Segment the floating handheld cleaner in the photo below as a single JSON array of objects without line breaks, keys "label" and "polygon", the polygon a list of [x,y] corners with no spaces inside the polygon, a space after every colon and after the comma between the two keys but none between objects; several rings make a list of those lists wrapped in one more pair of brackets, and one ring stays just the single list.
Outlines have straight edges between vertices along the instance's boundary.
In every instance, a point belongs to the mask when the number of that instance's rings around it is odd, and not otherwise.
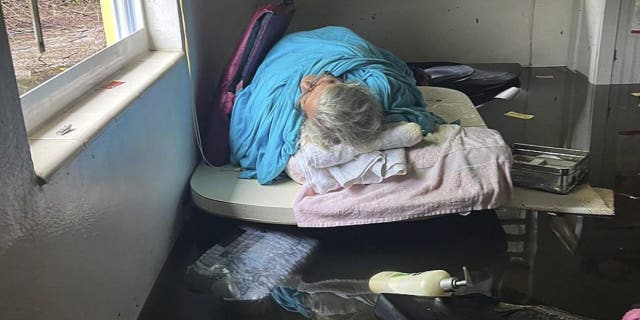
[{"label": "floating handheld cleaner", "polygon": [[435,297],[450,296],[453,292],[461,287],[472,285],[469,274],[468,269],[463,266],[464,279],[462,280],[451,276],[447,271],[441,270],[432,270],[419,273],[406,273],[389,271],[381,272],[370,278],[369,283],[369,288],[376,293],[388,293]]}]

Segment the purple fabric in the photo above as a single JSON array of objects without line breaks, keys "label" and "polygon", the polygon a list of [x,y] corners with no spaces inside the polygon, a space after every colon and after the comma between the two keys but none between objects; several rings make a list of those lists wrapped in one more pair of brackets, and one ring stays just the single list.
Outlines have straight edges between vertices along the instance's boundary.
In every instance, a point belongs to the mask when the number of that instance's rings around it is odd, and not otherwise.
[{"label": "purple fabric", "polygon": [[242,88],[250,83],[258,67],[270,49],[284,34],[293,15],[293,9],[291,5],[278,4],[276,5],[267,5],[258,9],[254,14],[241,40],[223,74],[218,90],[216,103],[210,112],[208,124],[204,139],[204,155],[211,164],[218,166],[228,163],[229,153],[228,139],[229,135],[229,118],[234,104],[236,91]]},{"label": "purple fabric", "polygon": [[261,22],[261,26],[255,42],[243,70],[242,77],[243,86],[250,84],[257,69],[262,62],[269,51],[283,36],[291,20],[293,13],[292,7],[288,6],[279,5],[273,7],[273,14],[266,16]]},{"label": "purple fabric", "polygon": [[245,60],[248,54],[247,50],[251,50],[254,41],[259,41],[259,39],[251,36],[260,31],[256,29],[260,27],[259,21],[274,13],[274,5],[268,5],[258,9],[254,14],[247,28],[241,41],[235,51],[230,62],[226,68],[224,74],[219,90],[221,95],[221,103],[220,108],[226,115],[230,114],[232,109],[236,88],[238,85],[243,86],[242,81],[236,82],[237,75],[242,74],[242,70],[246,61]]}]

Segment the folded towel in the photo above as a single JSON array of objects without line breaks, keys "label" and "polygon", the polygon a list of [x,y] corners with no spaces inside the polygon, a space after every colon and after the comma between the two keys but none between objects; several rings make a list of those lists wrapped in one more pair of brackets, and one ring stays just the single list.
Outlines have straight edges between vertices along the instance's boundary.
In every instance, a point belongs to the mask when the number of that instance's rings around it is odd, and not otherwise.
[{"label": "folded towel", "polygon": [[406,174],[406,161],[405,152],[403,148],[388,150],[371,152],[356,156],[353,160],[336,166],[325,168],[316,168],[312,166],[306,165],[307,161],[304,155],[304,151],[298,154],[299,165],[304,173],[306,184],[312,187],[318,194],[322,194],[357,184],[370,184],[379,183],[390,176]]},{"label": "folded towel", "polygon": [[343,164],[327,168],[328,170],[341,186],[346,187],[355,184],[369,184],[382,182],[384,179],[394,175],[401,175],[406,174],[406,159],[405,152],[403,148],[372,152],[356,156],[354,160],[347,162]]},{"label": "folded towel", "polygon": [[349,187],[356,184],[370,184],[379,183],[392,176],[406,174],[406,159],[404,147],[409,147],[419,143],[422,139],[421,128],[415,123],[399,123],[391,125],[385,130],[363,150],[358,150],[354,148],[342,145],[335,146],[327,150],[310,143],[304,143],[296,155],[297,165],[304,173],[306,183],[312,187],[319,195],[342,188]]},{"label": "folded towel", "polygon": [[305,173],[306,184],[310,185],[318,194],[322,194],[342,188],[346,188],[356,184],[371,184],[383,182],[383,180],[392,176],[406,174],[406,161],[405,152],[403,148],[388,150],[371,152],[356,156],[354,160],[338,165],[326,168],[315,168],[310,166],[304,165],[304,157],[301,157],[302,161],[301,165]]},{"label": "folded towel", "polygon": [[420,142],[423,138],[422,131],[419,125],[415,123],[399,122],[387,124],[387,127],[381,134],[362,150],[358,150],[352,147],[343,145],[338,145],[328,150],[316,145],[309,143],[303,143],[304,155],[307,161],[306,165],[316,168],[327,168],[348,162],[354,160],[358,155],[375,151],[409,147],[413,146]]}]

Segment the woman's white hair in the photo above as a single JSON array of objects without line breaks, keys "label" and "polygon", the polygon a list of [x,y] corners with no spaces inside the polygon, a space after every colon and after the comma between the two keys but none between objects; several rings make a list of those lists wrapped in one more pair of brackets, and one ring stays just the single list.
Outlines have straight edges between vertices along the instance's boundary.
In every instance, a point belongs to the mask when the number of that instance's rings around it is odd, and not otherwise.
[{"label": "woman's white hair", "polygon": [[326,87],[325,91],[320,96],[314,110],[313,115],[306,120],[302,128],[303,141],[307,141],[326,148],[338,144],[346,144],[358,149],[364,149],[383,129],[383,118],[382,107],[373,94],[364,86],[354,83],[338,83]]}]

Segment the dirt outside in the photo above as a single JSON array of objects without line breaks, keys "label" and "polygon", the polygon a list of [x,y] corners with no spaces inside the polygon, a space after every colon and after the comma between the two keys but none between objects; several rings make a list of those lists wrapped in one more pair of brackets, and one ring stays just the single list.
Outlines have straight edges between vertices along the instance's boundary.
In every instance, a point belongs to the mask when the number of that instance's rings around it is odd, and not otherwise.
[{"label": "dirt outside", "polygon": [[10,45],[14,67],[20,93],[23,94],[32,88],[88,57],[106,46],[99,0],[39,0],[38,4],[41,20],[46,51],[41,54],[38,49],[38,45],[35,38],[31,15],[30,0],[0,0],[2,7]]}]

